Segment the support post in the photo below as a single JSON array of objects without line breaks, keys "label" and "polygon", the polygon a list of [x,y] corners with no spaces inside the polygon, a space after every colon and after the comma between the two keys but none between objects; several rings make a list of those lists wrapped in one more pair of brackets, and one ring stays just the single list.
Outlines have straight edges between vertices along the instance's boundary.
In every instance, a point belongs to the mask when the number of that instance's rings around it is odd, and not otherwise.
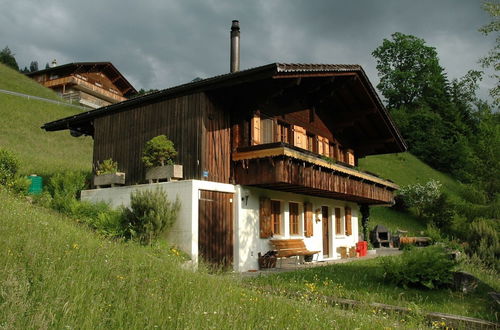
[{"label": "support post", "polygon": [[363,233],[363,239],[368,242],[369,241],[368,234],[368,226],[370,213],[370,209],[368,204],[362,204],[360,207],[360,211],[362,216],[361,225],[362,223]]}]

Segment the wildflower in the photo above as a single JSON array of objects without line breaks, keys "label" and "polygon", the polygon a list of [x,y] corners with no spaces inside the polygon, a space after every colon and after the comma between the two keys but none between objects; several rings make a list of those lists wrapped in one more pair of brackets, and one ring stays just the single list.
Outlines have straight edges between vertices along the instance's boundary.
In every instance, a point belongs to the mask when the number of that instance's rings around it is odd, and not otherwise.
[{"label": "wildflower", "polygon": [[74,243],[72,246],[73,249],[79,249],[79,247],[77,243]]}]

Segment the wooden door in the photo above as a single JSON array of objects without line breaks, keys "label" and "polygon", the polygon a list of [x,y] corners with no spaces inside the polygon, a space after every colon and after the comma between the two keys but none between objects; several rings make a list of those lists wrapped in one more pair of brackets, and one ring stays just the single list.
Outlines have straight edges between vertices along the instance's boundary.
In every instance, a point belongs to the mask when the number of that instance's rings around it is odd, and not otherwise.
[{"label": "wooden door", "polygon": [[228,193],[204,190],[200,190],[199,203],[198,252],[200,257],[210,263],[217,264],[226,267],[230,266],[233,261],[233,193]]},{"label": "wooden door", "polygon": [[323,255],[326,257],[330,256],[329,255],[329,226],[328,220],[329,216],[329,211],[327,206],[322,206],[322,222],[323,242]]}]

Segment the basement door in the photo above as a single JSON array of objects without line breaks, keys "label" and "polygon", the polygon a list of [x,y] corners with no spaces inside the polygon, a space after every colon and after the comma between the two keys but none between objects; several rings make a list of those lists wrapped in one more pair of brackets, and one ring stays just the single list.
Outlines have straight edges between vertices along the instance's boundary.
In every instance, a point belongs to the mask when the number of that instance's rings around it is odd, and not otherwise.
[{"label": "basement door", "polygon": [[233,193],[228,193],[205,190],[199,190],[198,245],[198,250],[199,256],[207,262],[225,267],[231,266],[233,261]]}]

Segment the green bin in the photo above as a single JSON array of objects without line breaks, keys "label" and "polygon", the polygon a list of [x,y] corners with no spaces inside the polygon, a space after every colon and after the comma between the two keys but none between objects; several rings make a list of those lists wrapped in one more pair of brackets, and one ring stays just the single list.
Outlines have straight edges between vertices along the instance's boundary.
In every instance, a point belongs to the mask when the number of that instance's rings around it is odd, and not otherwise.
[{"label": "green bin", "polygon": [[41,176],[34,175],[30,175],[28,178],[31,182],[28,192],[29,194],[38,195],[42,193],[43,189],[43,181]]}]

